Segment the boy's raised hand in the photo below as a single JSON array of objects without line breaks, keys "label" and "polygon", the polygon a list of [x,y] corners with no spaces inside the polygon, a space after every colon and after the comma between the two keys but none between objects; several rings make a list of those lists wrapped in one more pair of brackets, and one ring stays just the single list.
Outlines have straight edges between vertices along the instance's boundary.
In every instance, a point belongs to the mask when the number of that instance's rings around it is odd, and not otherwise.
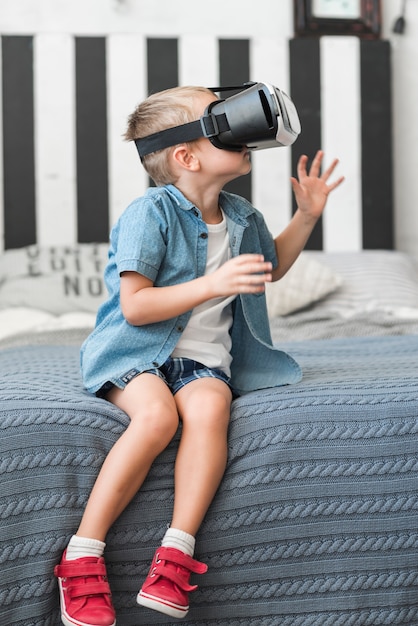
[{"label": "boy's raised hand", "polygon": [[291,177],[292,186],[298,208],[307,216],[317,219],[322,213],[325,207],[329,193],[339,186],[344,180],[343,176],[339,177],[335,182],[328,184],[328,180],[334,171],[338,163],[338,159],[334,159],[330,166],[321,174],[320,171],[324,153],[320,150],[316,153],[308,173],[307,166],[308,157],[304,154],[299,158],[297,169],[297,178]]}]

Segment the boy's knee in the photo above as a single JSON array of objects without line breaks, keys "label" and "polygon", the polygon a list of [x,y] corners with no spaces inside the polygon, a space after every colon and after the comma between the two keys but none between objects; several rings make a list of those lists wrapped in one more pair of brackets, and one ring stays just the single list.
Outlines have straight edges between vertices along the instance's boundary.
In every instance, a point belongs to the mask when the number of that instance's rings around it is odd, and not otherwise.
[{"label": "boy's knee", "polygon": [[171,439],[177,431],[179,424],[179,417],[177,411],[173,410],[173,406],[167,406],[167,403],[156,400],[139,409],[136,413],[136,416],[132,418],[132,421],[140,422],[142,427],[147,431],[149,435],[157,439]]},{"label": "boy's knee", "polygon": [[223,428],[229,423],[231,403],[227,395],[223,393],[208,390],[201,395],[196,403],[190,404],[188,412],[189,416],[192,417],[199,426],[203,428],[207,427],[209,428],[218,427]]}]

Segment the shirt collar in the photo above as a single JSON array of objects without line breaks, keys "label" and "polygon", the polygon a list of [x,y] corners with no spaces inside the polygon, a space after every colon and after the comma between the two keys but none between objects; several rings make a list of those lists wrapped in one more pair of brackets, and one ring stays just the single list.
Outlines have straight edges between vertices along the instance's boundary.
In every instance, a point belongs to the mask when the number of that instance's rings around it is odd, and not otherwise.
[{"label": "shirt collar", "polygon": [[[249,201],[239,196],[221,190],[219,199],[220,205],[227,216],[237,222],[245,222],[245,218],[254,213],[254,208]],[[200,210],[190,201],[182,193],[174,184],[169,184],[164,187],[169,194],[180,208],[187,210],[197,209],[200,215]]]},{"label": "shirt collar", "polygon": [[196,208],[194,204],[186,198],[180,190],[173,184],[169,184],[164,187],[169,195],[170,195],[179,207],[185,210],[191,210]]}]

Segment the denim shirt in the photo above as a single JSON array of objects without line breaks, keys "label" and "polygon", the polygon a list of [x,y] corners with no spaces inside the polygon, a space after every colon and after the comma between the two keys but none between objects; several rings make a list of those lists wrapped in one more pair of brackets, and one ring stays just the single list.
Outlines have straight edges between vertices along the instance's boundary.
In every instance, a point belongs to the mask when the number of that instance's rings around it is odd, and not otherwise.
[{"label": "denim shirt", "polygon": [[[130,325],[123,316],[120,305],[120,274],[124,271],[135,271],[149,278],[156,287],[178,284],[190,281],[205,274],[208,230],[199,210],[173,184],[149,189],[145,195],[133,201],[121,216],[113,228],[110,237],[109,260],[104,274],[109,296],[99,309],[95,328],[81,347],[81,369],[85,386],[91,392],[97,392],[107,381],[122,389],[137,374],[148,369],[161,366],[172,353],[191,315],[191,310],[169,320],[138,326]],[[265,294],[238,295],[233,304],[231,384],[238,395],[254,390],[297,382],[301,379],[301,370],[292,357],[272,346],[266,306]],[[244,199],[236,195],[221,191],[220,204],[226,216],[232,256],[247,253],[260,253],[276,267],[277,261],[273,239],[260,212]]]}]

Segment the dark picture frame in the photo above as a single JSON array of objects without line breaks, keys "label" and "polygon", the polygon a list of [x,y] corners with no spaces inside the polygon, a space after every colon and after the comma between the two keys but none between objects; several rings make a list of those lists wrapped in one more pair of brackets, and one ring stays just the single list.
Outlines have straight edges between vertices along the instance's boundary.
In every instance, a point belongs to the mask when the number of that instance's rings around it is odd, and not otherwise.
[{"label": "dark picture frame", "polygon": [[376,39],[380,38],[381,32],[381,0],[361,0],[361,14],[359,19],[323,18],[315,16],[312,9],[312,0],[294,0],[294,23],[295,37],[318,37],[324,35],[347,35],[356,36],[366,39]]}]

